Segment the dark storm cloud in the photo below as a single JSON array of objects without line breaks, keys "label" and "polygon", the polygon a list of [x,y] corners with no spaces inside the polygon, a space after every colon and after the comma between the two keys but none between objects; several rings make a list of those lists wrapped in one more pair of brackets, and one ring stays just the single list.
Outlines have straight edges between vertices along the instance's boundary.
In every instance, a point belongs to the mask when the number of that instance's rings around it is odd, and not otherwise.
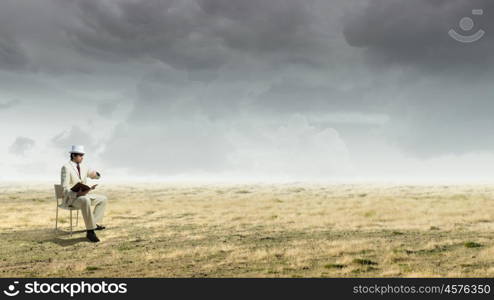
[{"label": "dark storm cloud", "polygon": [[21,71],[32,70],[31,61],[26,51],[25,46],[22,45],[17,35],[17,29],[14,20],[20,16],[15,14],[20,10],[15,8],[15,3],[11,1],[3,1],[0,5],[0,70],[13,71]]},{"label": "dark storm cloud", "polygon": [[[365,9],[357,6],[348,8],[343,34],[351,47],[366,49],[366,60],[360,65],[349,56],[338,64],[329,64],[333,59],[344,58],[347,53],[330,51],[339,42],[321,33],[329,29],[315,12],[314,2],[305,3],[288,1],[259,2],[220,1],[198,1],[183,11],[175,10],[183,15],[194,14],[192,23],[176,20],[182,25],[179,32],[200,32],[209,38],[208,44],[220,45],[225,54],[220,64],[207,67],[218,68],[233,61],[240,64],[239,72],[232,75],[251,83],[262,77],[268,85],[262,92],[252,95],[246,87],[235,88],[227,76],[220,78],[215,77],[209,87],[193,81],[190,75],[204,69],[202,64],[184,57],[192,64],[175,64],[181,61],[174,56],[161,55],[158,59],[175,67],[188,70],[189,74],[183,74],[171,69],[160,70],[145,78],[138,84],[138,99],[128,124],[136,127],[126,131],[129,136],[141,139],[150,130],[138,129],[140,125],[178,126],[174,129],[194,139],[196,132],[189,126],[179,127],[173,120],[177,114],[186,119],[197,114],[204,116],[212,127],[227,126],[229,117],[246,111],[252,115],[252,121],[265,129],[270,119],[284,127],[291,114],[322,114],[336,112],[361,112],[363,116],[370,113],[390,115],[388,127],[379,129],[389,142],[413,156],[427,157],[450,153],[460,154],[481,149],[491,149],[494,145],[487,139],[475,142],[476,133],[483,132],[490,124],[490,117],[477,111],[490,111],[491,105],[487,100],[486,85],[473,83],[467,75],[489,66],[491,55],[485,50],[491,41],[487,36],[479,43],[468,48],[450,38],[447,33],[450,26],[457,24],[463,9],[468,8],[459,2],[443,1],[422,1],[413,4],[387,1],[369,2]],[[343,139],[357,141],[373,132],[376,125],[354,126],[323,122],[315,122],[321,131],[332,127],[339,130]],[[116,11],[124,9],[116,28],[106,26],[104,30],[94,30],[94,41],[100,32],[120,33],[118,41],[133,44],[135,39],[126,35],[135,25],[126,23],[132,13],[125,8],[117,7]],[[181,35],[173,40],[166,36],[171,27],[165,27],[164,36],[157,35],[153,28],[159,27],[163,20],[152,16],[149,23],[138,27],[149,33],[158,46],[160,42],[179,43],[186,48],[195,46]],[[412,66],[425,73],[430,83],[422,84],[424,73],[409,72],[387,75],[392,70],[382,69],[379,73],[367,72],[364,62],[374,66]],[[208,146],[222,157],[233,154],[223,149],[235,149],[233,142],[216,129],[211,131],[213,136],[222,141]],[[166,133],[157,132],[153,143],[171,152],[170,146],[182,144]],[[244,63],[234,60],[243,56],[252,57],[266,64],[253,71],[260,78],[249,78],[248,60]],[[159,9],[159,1],[139,7],[141,12],[161,16],[169,20]],[[125,140],[120,137],[107,147],[108,158]],[[297,73],[286,75],[290,65],[303,61],[303,66],[297,66]],[[117,54],[127,58],[132,52],[117,50]],[[458,75],[441,72],[450,68],[458,70]],[[476,19],[478,26],[488,30],[488,24]],[[144,55],[156,57],[148,50],[139,49]],[[104,46],[88,43],[96,49],[105,50]],[[225,161],[215,166],[227,166]],[[471,67],[470,72],[464,72],[466,67]],[[208,58],[199,53],[199,58]]]},{"label": "dark storm cloud", "polygon": [[[374,65],[408,65],[427,69],[428,72],[439,72],[447,70],[470,68],[469,73],[482,73],[492,67],[493,60],[492,47],[494,43],[494,19],[492,15],[494,11],[494,2],[487,0],[461,1],[457,0],[424,0],[410,1],[372,0],[347,12],[344,24],[344,35],[350,46],[367,48],[368,62]],[[470,35],[479,30],[486,30],[486,35],[476,42],[469,44],[461,43],[451,38],[447,33],[451,28],[464,35]],[[475,27],[469,32],[462,31],[458,22],[464,17],[469,17],[474,20]],[[483,9],[484,15],[472,15],[472,9]]]},{"label": "dark storm cloud", "polygon": [[14,23],[11,22],[14,18],[19,17],[14,14],[16,10],[11,1],[5,1],[0,4],[0,70],[16,71],[29,69],[30,61],[25,49],[21,44],[17,36],[17,29]]},{"label": "dark storm cloud", "polygon": [[155,59],[179,69],[195,70],[216,69],[232,59],[235,51],[252,55],[262,58],[266,55],[279,62],[317,63],[320,57],[313,57],[318,46],[322,47],[325,43],[315,32],[314,22],[318,22],[311,7],[315,2],[311,0],[303,3],[297,0],[249,1],[221,1],[210,0],[162,1],[158,0],[140,1],[108,1],[83,0],[71,2],[70,10],[76,13],[81,26],[69,26],[65,28],[67,34],[79,51],[90,57],[106,61],[121,62],[137,59]]},{"label": "dark storm cloud", "polygon": [[[474,151],[493,151],[494,144],[490,130],[494,124],[491,116],[494,109],[494,105],[491,100],[493,91],[491,83],[493,77],[494,57],[492,50],[494,43],[494,2],[486,0],[463,1],[437,0],[399,1],[385,0],[364,1],[347,11],[343,33],[350,46],[363,49],[366,64],[374,70],[377,78],[388,72],[396,72],[398,81],[386,79],[390,87],[385,95],[385,113],[391,116],[388,126],[380,130],[391,144],[396,146],[409,155],[427,158],[438,156],[447,153],[462,154]],[[471,43],[462,43],[455,40],[448,35],[450,28],[464,35],[470,35],[479,30],[483,30],[487,33],[478,41]],[[458,22],[464,17],[472,17],[475,26],[468,32],[462,31]],[[472,15],[472,9],[483,9],[483,15]],[[389,93],[393,88],[395,93]]]},{"label": "dark storm cloud", "polygon": [[309,61],[314,49],[325,44],[324,40],[318,40],[320,36],[314,25],[320,22],[316,14],[316,1],[311,0],[303,2],[294,0],[281,0],[265,1],[261,0],[245,1],[238,0],[234,1],[222,0],[198,0],[198,3],[208,18],[215,20],[212,27],[212,31],[215,35],[223,40],[228,47],[260,56],[264,53],[274,54],[281,56],[293,54],[293,60],[297,54],[303,54],[304,60]]},{"label": "dark storm cloud", "polygon": [[[494,149],[490,131],[493,108],[491,97],[493,27],[491,15],[494,7],[489,1],[431,0],[404,1],[372,0],[353,1],[297,0],[71,0],[21,1],[5,0],[0,3],[0,85],[5,99],[22,98],[26,115],[39,116],[38,107],[50,117],[59,116],[76,103],[86,105],[93,112],[86,121],[100,121],[109,130],[95,139],[81,122],[69,121],[65,132],[54,125],[49,143],[53,148],[66,149],[72,144],[82,144],[100,154],[107,166],[127,168],[132,173],[165,175],[198,171],[255,170],[300,173],[337,174],[351,164],[349,153],[360,153],[364,160],[390,145],[395,146],[408,155],[421,158]],[[457,28],[461,17],[470,16],[473,8],[484,8],[485,16],[474,16],[476,30],[481,28],[488,32],[483,39],[474,44],[460,44],[446,34],[450,28]],[[127,107],[119,106],[115,99],[134,104],[123,119]],[[0,110],[16,104],[0,100]],[[25,126],[42,126],[32,120]]]},{"label": "dark storm cloud", "polygon": [[0,34],[0,70],[24,70],[28,69],[30,61],[26,53],[16,40],[9,36]]},{"label": "dark storm cloud", "polygon": [[25,137],[17,137],[15,141],[13,143],[9,148],[9,153],[21,156],[26,155],[24,154],[35,146],[35,141],[29,138]]},{"label": "dark storm cloud", "polygon": [[92,1],[76,1],[79,17],[84,26],[66,30],[77,48],[84,54],[97,59],[116,62],[125,62],[130,60],[150,58],[165,62],[179,68],[187,68],[193,66],[197,68],[207,68],[219,66],[223,61],[226,54],[219,43],[211,43],[210,36],[204,34],[201,30],[206,24],[201,24],[200,10],[191,5],[189,1],[182,2],[174,1],[142,1],[138,2],[124,1],[111,2],[107,1]]}]

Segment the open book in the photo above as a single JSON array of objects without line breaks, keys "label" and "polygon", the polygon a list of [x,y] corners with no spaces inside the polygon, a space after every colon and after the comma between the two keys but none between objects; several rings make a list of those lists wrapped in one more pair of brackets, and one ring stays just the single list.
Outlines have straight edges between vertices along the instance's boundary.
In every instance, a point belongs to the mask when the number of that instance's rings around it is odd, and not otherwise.
[{"label": "open book", "polygon": [[84,192],[92,189],[88,186],[80,182],[78,183],[71,188],[72,191],[75,192]]}]

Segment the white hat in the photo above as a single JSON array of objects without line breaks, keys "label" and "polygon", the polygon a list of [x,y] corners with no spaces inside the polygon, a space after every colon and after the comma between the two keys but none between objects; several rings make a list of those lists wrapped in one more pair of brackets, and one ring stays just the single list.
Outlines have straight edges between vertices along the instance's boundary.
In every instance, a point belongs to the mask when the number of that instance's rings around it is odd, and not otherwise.
[{"label": "white hat", "polygon": [[79,145],[72,145],[72,148],[70,152],[69,153],[85,154],[84,147],[85,146]]}]

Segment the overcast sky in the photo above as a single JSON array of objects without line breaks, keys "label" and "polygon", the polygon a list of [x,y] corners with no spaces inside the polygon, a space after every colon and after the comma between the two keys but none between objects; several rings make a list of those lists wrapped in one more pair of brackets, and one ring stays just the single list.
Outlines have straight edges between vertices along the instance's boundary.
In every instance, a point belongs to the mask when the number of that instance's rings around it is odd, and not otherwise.
[{"label": "overcast sky", "polygon": [[[23,179],[58,180],[61,165],[67,160],[70,144],[84,144],[88,151],[86,162],[110,178],[178,178],[339,179],[428,179],[494,179],[494,17],[494,2],[487,0],[401,0],[303,0],[1,0],[0,8],[0,180]],[[472,43],[460,43],[447,34],[451,28],[466,36],[483,29],[486,35]],[[463,30],[458,23],[465,16],[475,21],[471,30]],[[472,15],[472,9],[483,9],[483,15]]]}]

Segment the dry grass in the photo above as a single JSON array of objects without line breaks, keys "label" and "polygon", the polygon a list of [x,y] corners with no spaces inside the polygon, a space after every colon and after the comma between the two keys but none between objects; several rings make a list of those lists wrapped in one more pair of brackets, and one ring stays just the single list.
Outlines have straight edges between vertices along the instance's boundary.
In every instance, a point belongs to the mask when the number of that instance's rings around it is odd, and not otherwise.
[{"label": "dry grass", "polygon": [[[50,185],[37,185],[27,186],[0,184],[0,220],[0,277],[7,277],[232,277],[367,277],[494,276],[494,244],[492,240],[494,225],[494,186],[488,185],[413,186],[397,185],[331,185],[301,183],[281,184],[170,184],[139,184],[133,188],[115,185],[102,186],[98,192],[109,196],[109,203],[105,221],[108,229],[98,233],[103,242],[96,244],[86,242],[82,217],[77,232],[71,237],[63,232],[54,233],[55,205]],[[62,211],[64,230],[68,225],[68,212]]]}]

